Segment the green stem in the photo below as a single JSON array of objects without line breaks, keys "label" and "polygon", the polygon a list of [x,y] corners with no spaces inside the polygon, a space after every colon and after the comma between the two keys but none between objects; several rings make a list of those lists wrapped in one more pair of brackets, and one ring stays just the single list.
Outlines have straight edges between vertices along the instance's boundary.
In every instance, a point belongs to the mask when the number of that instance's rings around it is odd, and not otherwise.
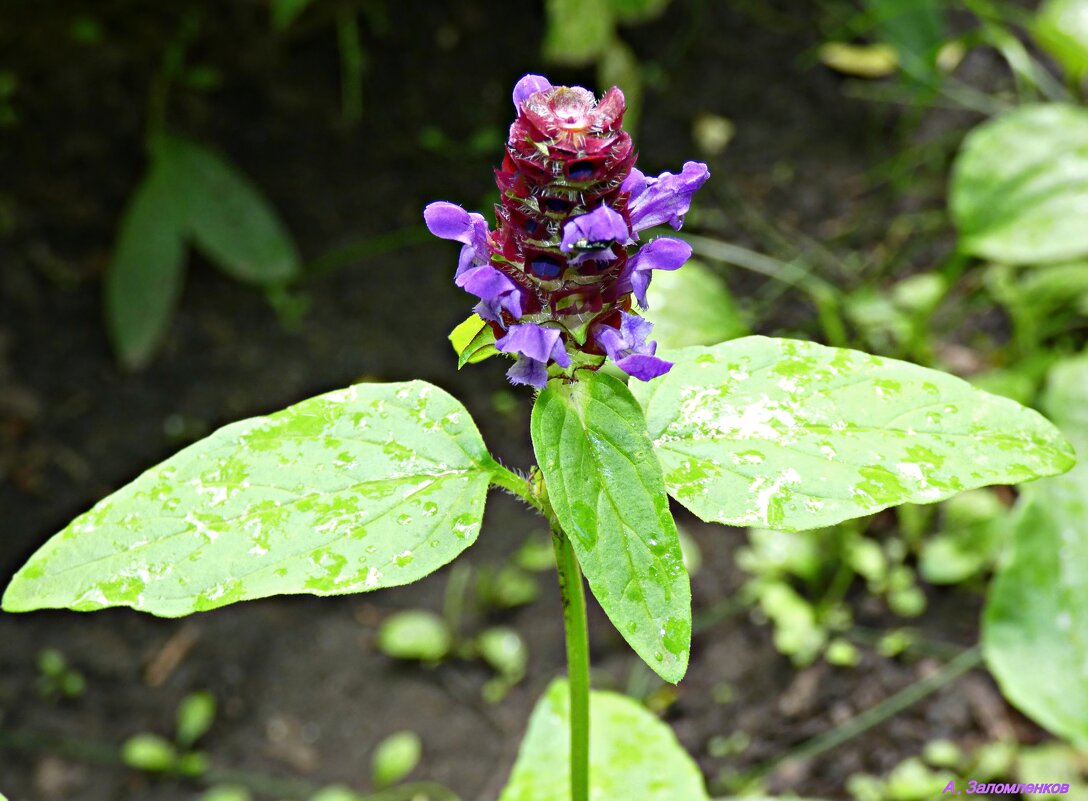
[{"label": "green stem", "polygon": [[589,801],[589,690],[590,686],[588,633],[585,596],[582,576],[569,539],[559,527],[553,524],[553,536],[563,607],[567,650],[570,705],[570,784],[572,801]]}]

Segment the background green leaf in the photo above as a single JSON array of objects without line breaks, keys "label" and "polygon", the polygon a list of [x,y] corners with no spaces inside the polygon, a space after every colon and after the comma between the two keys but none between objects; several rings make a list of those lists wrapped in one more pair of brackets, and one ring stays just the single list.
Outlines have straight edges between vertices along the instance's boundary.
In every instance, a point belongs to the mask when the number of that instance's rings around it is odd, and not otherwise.
[{"label": "background green leaf", "polygon": [[[1082,747],[1088,747],[1088,464],[1082,463],[1067,474],[1028,486],[1019,501],[1020,513],[1015,525],[1011,555],[999,570],[989,592],[983,620],[983,645],[986,662],[1011,702],[1042,725]],[[1057,364],[1051,371],[1045,406],[1082,454],[1088,452],[1088,355]]]},{"label": "background green leaf", "polygon": [[901,67],[908,76],[926,82],[932,81],[938,77],[936,63],[938,50],[947,41],[941,0],[865,0],[865,5],[875,32],[882,41],[894,47]]},{"label": "background green leaf", "polygon": [[[669,727],[636,702],[618,694],[597,691],[590,694],[590,796],[595,799],[622,801],[710,801],[701,774],[694,761],[684,750]],[[557,680],[551,684],[533,712],[509,780],[498,801],[569,801],[569,691],[567,681]]]},{"label": "background green leaf", "polygon": [[1088,109],[1062,104],[1025,106],[982,125],[968,135],[954,165],[950,194],[950,209],[959,231],[961,248],[969,254],[998,261],[1029,264],[1070,260],[1088,255],[1088,129]]},{"label": "background green leaf", "polygon": [[1046,0],[1038,12],[1033,31],[1037,40],[1070,74],[1074,80],[1081,79],[1088,73],[1088,0]]},{"label": "background green leaf", "polygon": [[633,396],[621,381],[601,373],[593,373],[572,384],[551,383],[539,396],[532,412],[531,429],[534,451],[546,481],[550,501],[573,546],[579,562],[601,607],[635,651],[664,679],[676,684],[686,671],[691,631],[690,586],[659,465],[654,457],[643,414]]},{"label": "background green leaf", "polygon": [[271,14],[273,25],[277,30],[283,30],[290,26],[314,0],[271,0]]},{"label": "background green leaf", "polygon": [[124,215],[112,259],[105,275],[105,311],[107,326],[115,351],[126,366],[135,368],[145,364],[159,345],[167,330],[180,296],[184,277],[184,210],[175,193],[170,175],[162,169],[153,168],[135,192]]},{"label": "background green leaf", "polygon": [[223,271],[240,281],[261,285],[283,283],[299,273],[299,256],[293,240],[276,212],[250,179],[223,157],[189,140],[173,136],[160,138],[154,147],[158,167],[168,174],[184,207],[187,234],[198,248]]},{"label": "background green leaf", "polygon": [[17,574],[2,599],[5,611],[65,607],[83,611],[124,605],[170,618],[239,601],[285,593],[328,595],[360,592],[413,582],[452,560],[477,538],[493,462],[465,408],[440,388],[418,381],[398,384],[362,384],[312,398],[273,415],[236,422],[185,449],[97,504],[44,545]]},{"label": "background green leaf", "polygon": [[959,378],[905,362],[795,340],[748,337],[709,348],[694,347],[665,355],[677,363],[666,376],[631,387],[643,406],[670,494],[705,521],[793,530],[817,528],[907,502],[933,502],[970,488],[999,483],[1015,483],[1068,470],[1073,462],[1072,451],[1056,429],[1039,414],[1012,401],[977,390]]},{"label": "background green leaf", "polygon": [[610,0],[545,0],[546,24],[543,46],[544,57],[553,63],[575,66],[591,63],[602,53],[614,36],[614,23]]},{"label": "background green leaf", "polygon": [[656,271],[648,292],[649,310],[643,315],[654,324],[653,337],[661,348],[672,349],[696,345],[711,345],[746,335],[749,331],[734,300],[724,283],[717,275],[699,262],[689,261],[678,271]]},{"label": "background green leaf", "polygon": [[634,23],[646,21],[661,14],[668,5],[670,0],[609,0],[608,5],[616,20],[625,23]]}]

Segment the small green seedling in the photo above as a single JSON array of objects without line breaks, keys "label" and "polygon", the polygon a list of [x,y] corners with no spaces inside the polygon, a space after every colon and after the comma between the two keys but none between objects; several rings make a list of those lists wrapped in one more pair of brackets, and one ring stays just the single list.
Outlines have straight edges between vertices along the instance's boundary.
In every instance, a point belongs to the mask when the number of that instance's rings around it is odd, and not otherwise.
[{"label": "small green seedling", "polygon": [[35,687],[39,695],[46,700],[72,699],[82,696],[86,688],[86,681],[82,674],[70,665],[62,653],[58,649],[48,648],[39,652],[37,660],[38,676]]},{"label": "small green seedling", "polygon": [[122,747],[122,758],[126,765],[135,769],[152,773],[163,773],[194,777],[203,775],[208,769],[208,759],[204,753],[192,749],[207,732],[215,720],[216,704],[212,695],[205,691],[198,691],[186,696],[179,705],[176,716],[175,733],[172,741],[152,733],[139,733],[126,740]]}]

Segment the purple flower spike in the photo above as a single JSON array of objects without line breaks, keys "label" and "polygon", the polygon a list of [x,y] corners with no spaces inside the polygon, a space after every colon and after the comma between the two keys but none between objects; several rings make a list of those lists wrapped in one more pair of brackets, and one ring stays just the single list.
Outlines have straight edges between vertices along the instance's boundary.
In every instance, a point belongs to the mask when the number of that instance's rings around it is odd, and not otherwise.
[{"label": "purple flower spike", "polygon": [[602,325],[595,329],[595,339],[621,370],[638,379],[648,381],[669,371],[673,364],[655,356],[657,343],[646,341],[653,327],[651,323],[636,315],[622,313],[620,329]]},{"label": "purple flower spike", "polygon": [[464,245],[460,255],[456,274],[459,278],[465,271],[488,262],[489,254],[487,243],[488,226],[483,216],[474,212],[469,212],[455,204],[443,201],[429,203],[424,210],[424,216],[427,227],[432,234],[441,238],[460,242]]},{"label": "purple flower spike", "polygon": [[543,363],[553,360],[562,367],[570,366],[570,358],[563,344],[560,331],[555,328],[548,328],[532,323],[511,325],[505,336],[495,342],[495,347],[502,352],[519,354]]},{"label": "purple flower spike", "polygon": [[522,296],[519,287],[508,277],[493,267],[484,265],[468,270],[455,278],[455,283],[482,300],[474,310],[484,319],[501,323],[501,311],[505,308],[516,320],[522,316]]},{"label": "purple flower spike", "polygon": [[625,245],[631,242],[630,231],[622,215],[606,205],[602,205],[591,212],[575,217],[564,225],[562,241],[559,248],[567,254],[576,248],[581,250],[596,251],[596,258],[615,257],[609,252],[606,256],[598,251],[608,251],[615,242]]},{"label": "purple flower spike", "polygon": [[540,91],[545,91],[552,88],[552,84],[544,76],[533,74],[526,74],[517,83],[513,91],[513,100],[516,110],[520,113],[522,104],[533,94]]},{"label": "purple flower spike", "polygon": [[651,280],[651,271],[655,269],[672,271],[682,266],[691,257],[692,249],[687,243],[677,239],[662,237],[653,240],[642,248],[628,263],[629,277],[632,292],[643,310],[648,308],[646,292]]},{"label": "purple flower spike", "polygon": [[628,209],[632,227],[636,232],[667,222],[678,231],[682,225],[684,215],[689,210],[693,193],[710,177],[706,164],[690,161],[685,163],[682,171],[678,176],[666,171],[656,178],[647,178],[634,168],[622,187],[631,194]]}]

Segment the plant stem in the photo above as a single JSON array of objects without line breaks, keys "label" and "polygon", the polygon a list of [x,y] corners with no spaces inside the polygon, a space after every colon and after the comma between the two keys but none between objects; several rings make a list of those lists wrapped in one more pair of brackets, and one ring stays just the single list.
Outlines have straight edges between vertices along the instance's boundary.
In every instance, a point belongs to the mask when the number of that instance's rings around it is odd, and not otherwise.
[{"label": "plant stem", "polygon": [[589,650],[585,595],[582,577],[575,555],[566,534],[554,522],[552,529],[563,608],[567,651],[570,704],[570,783],[571,801],[589,801]]}]

